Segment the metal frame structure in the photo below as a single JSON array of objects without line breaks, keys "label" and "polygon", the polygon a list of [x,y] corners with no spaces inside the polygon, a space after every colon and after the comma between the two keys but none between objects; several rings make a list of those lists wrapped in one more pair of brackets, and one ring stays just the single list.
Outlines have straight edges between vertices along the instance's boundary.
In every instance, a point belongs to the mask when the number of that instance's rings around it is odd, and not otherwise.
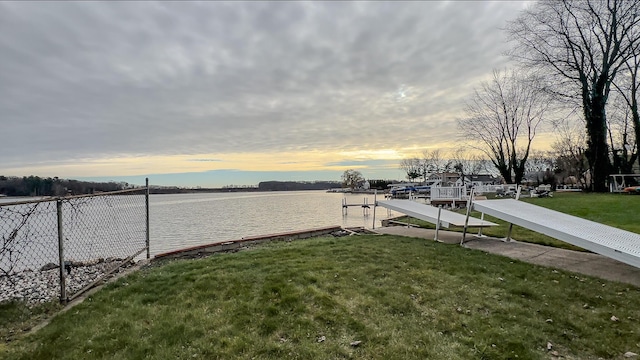
[{"label": "metal frame structure", "polygon": [[520,201],[511,199],[502,199],[500,200],[486,200],[473,202],[473,209],[520,226],[543,234],[630,265],[640,268],[640,234],[627,231],[606,225]]},{"label": "metal frame structure", "polygon": [[[438,240],[438,232],[441,227],[449,228],[450,226],[467,227],[482,227],[497,226],[497,224],[484,220],[470,217],[437,207],[429,205],[423,204],[408,200],[385,200],[385,201],[375,201],[376,206],[381,206],[413,217],[422,220],[435,224],[436,226],[435,240]],[[374,221],[375,224],[375,216]]]}]

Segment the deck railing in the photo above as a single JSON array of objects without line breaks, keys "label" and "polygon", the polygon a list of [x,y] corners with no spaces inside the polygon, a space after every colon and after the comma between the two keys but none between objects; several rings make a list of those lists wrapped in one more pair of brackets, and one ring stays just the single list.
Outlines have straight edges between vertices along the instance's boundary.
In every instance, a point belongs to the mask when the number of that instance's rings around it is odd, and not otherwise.
[{"label": "deck railing", "polygon": [[430,197],[431,201],[446,200],[462,200],[466,195],[466,188],[463,186],[457,186],[453,187],[431,187],[431,193]]}]

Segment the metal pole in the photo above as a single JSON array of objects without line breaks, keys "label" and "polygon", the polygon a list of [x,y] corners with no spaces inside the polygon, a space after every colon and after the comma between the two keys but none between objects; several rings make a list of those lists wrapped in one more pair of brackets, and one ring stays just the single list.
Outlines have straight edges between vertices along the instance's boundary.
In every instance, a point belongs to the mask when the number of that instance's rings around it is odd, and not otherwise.
[{"label": "metal pole", "polygon": [[[511,237],[513,227],[513,223],[510,223],[507,236],[506,241],[509,242],[512,240]],[[521,186],[517,186],[517,190],[515,198],[515,200],[519,200],[520,195],[521,191]]]},{"label": "metal pole", "polygon": [[56,203],[57,211],[58,235],[59,264],[60,290],[60,302],[62,303],[66,302],[67,298],[66,293],[66,289],[64,255],[63,245],[64,245],[63,225],[62,206],[62,200],[57,199]]},{"label": "metal pole", "polygon": [[375,189],[374,192],[374,197],[373,214],[373,220],[372,229],[375,229],[376,214],[377,200],[377,189]]},{"label": "metal pole", "polygon": [[[482,236],[482,227],[483,226],[479,227],[478,236]],[[484,219],[484,213],[481,213],[481,218],[480,218],[482,222]]]},{"label": "metal pole", "polygon": [[149,198],[149,180],[147,177],[146,179],[145,203],[146,213],[146,255],[147,259],[150,259],[150,229]]},{"label": "metal pole", "polygon": [[434,240],[437,241],[439,240],[438,237],[440,226],[440,222],[442,206],[438,206],[438,213],[436,225],[435,236]]},{"label": "metal pole", "polygon": [[472,204],[473,206],[473,201],[474,189],[472,188],[469,194],[469,197],[467,203],[466,215],[463,233],[460,245],[462,245],[465,241],[467,231],[468,227],[468,223],[470,215]]}]

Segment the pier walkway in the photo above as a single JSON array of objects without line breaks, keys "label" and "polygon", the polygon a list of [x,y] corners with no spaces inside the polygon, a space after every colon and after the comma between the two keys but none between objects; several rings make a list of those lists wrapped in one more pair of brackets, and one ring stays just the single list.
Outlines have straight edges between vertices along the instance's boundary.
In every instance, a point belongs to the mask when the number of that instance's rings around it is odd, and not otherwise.
[{"label": "pier walkway", "polygon": [[535,205],[512,199],[503,199],[499,200],[486,200],[473,203],[473,208],[478,211],[560,240],[579,247],[611,258],[618,261],[640,268],[640,234],[635,233]]},{"label": "pier walkway", "polygon": [[376,205],[390,209],[412,217],[438,225],[438,221],[442,227],[448,228],[452,226],[462,227],[466,225],[469,227],[483,227],[498,226],[495,223],[488,221],[471,217],[467,219],[465,215],[460,214],[444,209],[407,200],[386,200],[384,201],[377,201]]}]

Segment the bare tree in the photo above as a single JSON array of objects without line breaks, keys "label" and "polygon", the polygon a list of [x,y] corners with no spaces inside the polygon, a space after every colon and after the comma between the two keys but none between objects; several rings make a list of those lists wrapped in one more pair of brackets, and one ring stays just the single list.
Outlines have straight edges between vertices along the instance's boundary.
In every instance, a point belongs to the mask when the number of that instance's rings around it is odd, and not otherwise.
[{"label": "bare tree", "polygon": [[624,69],[626,70],[613,83],[616,89],[623,99],[627,106],[628,111],[625,115],[625,126],[631,119],[632,129],[632,136],[629,136],[627,125],[624,129],[621,147],[613,150],[614,171],[618,170],[623,173],[632,173],[633,164],[638,160],[640,150],[638,144],[640,140],[640,115],[638,107],[638,96],[640,85],[640,47],[632,47],[631,50],[633,54],[625,63]]},{"label": "bare tree", "polygon": [[345,171],[341,177],[343,182],[343,185],[352,189],[352,190],[360,186],[361,183],[364,182],[364,178],[360,172],[356,170],[352,169],[349,169]]},{"label": "bare tree", "polygon": [[464,118],[458,120],[458,126],[473,146],[481,150],[490,160],[507,183],[520,183],[523,177],[526,163],[536,131],[542,120],[548,104],[539,88],[535,78],[519,76],[513,72],[503,71],[494,71],[492,79],[488,82],[483,82],[480,87],[476,89],[474,95],[467,103]]},{"label": "bare tree", "polygon": [[634,129],[636,128],[632,113],[632,108],[626,102],[623,96],[612,96],[613,99],[607,113],[607,129],[612,161],[612,173],[631,173],[634,163],[637,159],[637,146],[635,133]]},{"label": "bare tree", "polygon": [[409,181],[413,181],[414,179],[418,178],[422,175],[423,171],[421,169],[421,160],[415,157],[413,158],[407,158],[402,160],[400,164],[400,168],[405,171],[407,179],[409,179]]},{"label": "bare tree", "polygon": [[555,131],[557,138],[552,147],[556,158],[555,162],[557,174],[561,183],[566,184],[579,185],[584,188],[587,185],[588,167],[585,154],[586,146],[586,135],[584,131],[581,131],[582,123],[577,123],[568,119],[564,119],[556,124]]},{"label": "bare tree", "polygon": [[611,168],[607,138],[606,106],[612,83],[620,70],[633,55],[640,43],[638,25],[640,18],[637,2],[624,0],[589,0],[577,1],[565,0],[543,0],[525,11],[514,21],[508,25],[508,32],[517,45],[510,55],[525,65],[539,70],[551,76],[548,89],[560,98],[580,100],[586,122],[587,142],[586,154],[592,175],[591,190],[603,192],[607,190],[606,181]]},{"label": "bare tree", "polygon": [[433,150],[427,150],[423,151],[421,162],[421,167],[422,175],[425,181],[431,174],[435,174],[452,170],[452,165],[451,160],[447,160],[443,159],[440,149],[435,149]]},{"label": "bare tree", "polygon": [[479,154],[471,152],[464,148],[458,148],[454,153],[452,159],[448,162],[455,172],[461,176],[463,186],[466,182],[465,177],[474,175],[478,175],[487,171],[487,160]]},{"label": "bare tree", "polygon": [[535,181],[536,185],[543,183],[553,183],[553,173],[556,163],[554,153],[547,151],[533,150],[530,154],[524,171],[528,174],[527,178],[531,181]]}]

